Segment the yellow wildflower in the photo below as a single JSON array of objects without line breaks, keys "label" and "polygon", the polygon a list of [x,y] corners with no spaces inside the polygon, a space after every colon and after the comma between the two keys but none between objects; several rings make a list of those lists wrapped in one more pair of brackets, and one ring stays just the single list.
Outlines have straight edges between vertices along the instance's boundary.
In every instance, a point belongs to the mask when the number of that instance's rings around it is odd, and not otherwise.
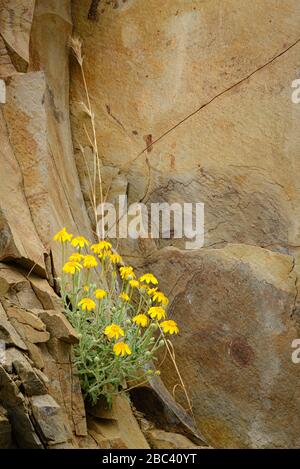
[{"label": "yellow wildflower", "polygon": [[158,306],[156,307],[151,307],[148,312],[149,316],[153,319],[157,319],[159,321],[163,318],[167,317],[166,316],[165,310],[162,307]]},{"label": "yellow wildflower", "polygon": [[101,254],[101,251],[106,250],[107,250],[111,249],[112,245],[108,242],[103,240],[101,241],[98,242],[100,243],[94,244],[91,246],[91,250],[96,254]]},{"label": "yellow wildflower", "polygon": [[68,273],[69,273],[72,275],[73,275],[77,272],[75,271],[79,271],[82,269],[82,265],[77,262],[73,261],[69,261],[65,263],[63,267],[63,272]]},{"label": "yellow wildflower", "polygon": [[176,335],[179,331],[179,329],[176,322],[172,320],[166,320],[168,321],[163,321],[160,325],[162,328],[164,333],[170,333],[171,335],[175,333]]},{"label": "yellow wildflower", "polygon": [[116,264],[122,262],[122,260],[121,256],[117,253],[110,253],[110,259],[112,263]]},{"label": "yellow wildflower", "polygon": [[84,237],[82,236],[78,236],[74,238],[73,239],[71,243],[74,247],[78,247],[82,248],[86,245],[88,246],[90,244],[88,240]]},{"label": "yellow wildflower", "polygon": [[69,242],[70,242],[73,236],[73,235],[67,232],[65,227],[57,233],[55,235],[53,238],[54,241],[57,241],[62,243]]},{"label": "yellow wildflower", "polygon": [[120,336],[124,336],[125,334],[121,327],[119,325],[115,324],[110,324],[112,325],[107,326],[104,331],[104,334],[110,339],[116,338],[118,341],[118,339]]},{"label": "yellow wildflower", "polygon": [[113,350],[116,356],[120,356],[120,354],[123,358],[127,353],[127,355],[131,355],[132,352],[130,348],[126,343],[122,342],[118,342],[113,346]]},{"label": "yellow wildflower", "polygon": [[129,295],[124,292],[122,292],[119,296],[119,298],[125,301],[129,301],[130,299]]},{"label": "yellow wildflower", "polygon": [[157,291],[157,287],[155,288],[147,288],[147,293],[150,297],[151,296]]},{"label": "yellow wildflower", "polygon": [[81,260],[82,260],[84,256],[82,254],[78,253],[74,253],[70,255],[69,258],[70,261],[81,262]]},{"label": "yellow wildflower", "polygon": [[158,284],[158,281],[154,275],[150,273],[147,273],[143,275],[138,279],[142,282],[146,282],[145,283],[149,284],[151,283],[155,285]]},{"label": "yellow wildflower", "polygon": [[126,280],[130,279],[134,279],[135,277],[134,270],[133,272],[133,267],[129,266],[122,266],[124,267],[120,267],[120,275],[123,280],[126,279]]},{"label": "yellow wildflower", "polygon": [[144,314],[139,314],[134,317],[133,317],[132,321],[139,326],[144,327],[146,327],[148,325],[149,321],[148,317]]},{"label": "yellow wildflower", "polygon": [[111,251],[107,251],[105,250],[103,251],[98,255],[99,259],[103,259],[104,261],[104,259],[109,257],[113,254],[112,253]]},{"label": "yellow wildflower", "polygon": [[95,310],[96,306],[96,303],[90,298],[84,298],[80,301],[79,301],[78,305],[82,307],[80,308],[85,311],[85,310],[90,311]]},{"label": "yellow wildflower", "polygon": [[139,281],[133,279],[129,281],[129,285],[133,288],[137,288],[139,285]]},{"label": "yellow wildflower", "polygon": [[105,290],[101,289],[96,289],[94,293],[95,297],[98,299],[103,299],[107,294],[107,292]]},{"label": "yellow wildflower", "polygon": [[167,306],[169,303],[169,302],[168,298],[164,295],[165,294],[159,291],[155,291],[153,295],[153,300],[163,304],[163,305]]},{"label": "yellow wildflower", "polygon": [[86,268],[92,268],[97,266],[99,264],[93,255],[85,255],[83,261],[83,266]]}]

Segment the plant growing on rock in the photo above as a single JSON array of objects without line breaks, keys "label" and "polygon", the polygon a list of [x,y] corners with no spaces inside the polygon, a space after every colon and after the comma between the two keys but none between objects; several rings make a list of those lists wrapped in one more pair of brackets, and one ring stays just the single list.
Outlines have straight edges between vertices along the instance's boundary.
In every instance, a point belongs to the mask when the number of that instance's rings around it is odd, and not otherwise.
[{"label": "plant growing on rock", "polygon": [[113,396],[140,383],[149,379],[153,373],[160,373],[152,369],[151,364],[157,359],[156,354],[159,347],[169,346],[164,334],[177,334],[179,330],[176,322],[167,318],[168,299],[158,288],[158,282],[153,274],[147,273],[138,278],[135,273],[133,267],[121,265],[121,256],[112,249],[111,242],[100,240],[97,244],[92,244],[82,236],[74,237],[64,228],[54,236],[54,240],[62,244],[62,257],[61,294],[66,315],[79,335],[79,345],[74,347],[74,358],[80,379],[84,397],[94,405],[101,396],[111,405]]},{"label": "plant growing on rock", "polygon": [[[71,322],[80,333],[80,345],[75,350],[76,363],[79,369],[84,396],[93,403],[102,395],[111,404],[112,396],[127,386],[127,391],[138,381],[148,380],[154,372],[151,368],[151,364],[156,358],[155,354],[159,347],[165,346],[176,371],[187,401],[189,409],[192,415],[192,405],[177,365],[172,343],[166,338],[164,334],[177,334],[179,330],[175,321],[166,319],[168,300],[164,294],[158,290],[156,278],[151,274],[147,274],[137,279],[132,266],[120,266],[122,262],[121,256],[113,250],[109,242],[98,239],[98,243],[91,246],[89,242],[80,236],[74,237],[63,228],[54,238],[61,243],[64,263],[61,286],[66,312]],[[79,66],[84,92],[83,100],[78,103],[87,120],[83,122],[83,130],[93,157],[92,171],[90,170],[84,147],[79,144],[88,175],[89,195],[91,214],[98,234],[98,216],[97,207],[98,197],[101,206],[106,199],[103,193],[102,163],[98,146],[95,117],[86,77],[82,49],[82,43],[79,37],[71,37],[69,43],[71,51]],[[101,236],[105,237],[104,222],[102,217]],[[70,254],[70,246],[76,247],[76,252]],[[119,288],[118,276],[121,280]]]}]

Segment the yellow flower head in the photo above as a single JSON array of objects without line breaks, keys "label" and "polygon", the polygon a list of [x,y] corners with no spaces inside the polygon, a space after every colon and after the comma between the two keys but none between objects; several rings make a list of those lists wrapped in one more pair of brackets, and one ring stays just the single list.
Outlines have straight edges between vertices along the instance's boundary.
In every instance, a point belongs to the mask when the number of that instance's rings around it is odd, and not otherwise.
[{"label": "yellow flower head", "polygon": [[101,251],[106,250],[108,250],[112,248],[112,244],[106,241],[103,240],[101,241],[98,242],[100,243],[94,244],[91,246],[91,250],[96,254],[101,254]]},{"label": "yellow flower head", "polygon": [[126,355],[131,355],[132,352],[130,348],[126,343],[122,342],[118,342],[113,346],[113,350],[116,356],[120,356],[120,354],[123,358]]},{"label": "yellow flower head", "polygon": [[80,301],[79,301],[78,305],[82,307],[81,308],[84,312],[85,310],[90,311],[95,310],[96,306],[96,303],[90,298],[84,298]]},{"label": "yellow flower head", "polygon": [[74,253],[69,256],[69,261],[74,261],[80,263],[84,256],[82,254],[78,253]]},{"label": "yellow flower head", "polygon": [[148,325],[149,321],[148,317],[144,314],[139,314],[134,317],[133,317],[132,321],[139,326],[144,327],[146,327]]},{"label": "yellow flower head", "polygon": [[92,268],[97,266],[99,264],[93,255],[85,255],[83,261],[83,266],[86,268]]},{"label": "yellow flower head", "polygon": [[148,288],[147,286],[147,293],[150,297],[151,296],[157,291],[157,287],[155,288]]},{"label": "yellow flower head", "polygon": [[96,289],[94,293],[94,294],[97,299],[103,299],[106,295],[107,297],[107,292],[105,290],[101,289]]},{"label": "yellow flower head", "polygon": [[107,326],[104,331],[104,334],[110,339],[116,338],[118,341],[118,339],[120,336],[124,336],[125,334],[121,327],[119,325],[115,324],[110,324],[112,325]]},{"label": "yellow flower head", "polygon": [[123,280],[125,279],[127,280],[134,279],[135,277],[134,270],[133,272],[133,267],[129,266],[122,266],[124,267],[120,267],[120,275]]},{"label": "yellow flower head", "polygon": [[170,333],[171,335],[175,333],[176,334],[178,334],[179,330],[178,326],[176,322],[172,320],[168,320],[160,323],[160,325],[162,328],[164,333]]},{"label": "yellow flower head", "polygon": [[113,264],[121,263],[122,261],[122,260],[121,256],[117,253],[110,253],[110,259]]},{"label": "yellow flower head", "polygon": [[148,312],[149,316],[153,319],[157,319],[159,321],[164,318],[166,317],[166,315],[165,310],[160,306],[156,306],[158,307],[151,307]]},{"label": "yellow flower head", "polygon": [[63,272],[68,273],[69,273],[72,275],[73,275],[77,272],[75,271],[79,271],[82,269],[82,265],[77,262],[73,261],[69,261],[65,263],[63,267]]},{"label": "yellow flower head", "polygon": [[119,298],[125,301],[129,301],[130,299],[129,295],[124,292],[122,292],[119,296]]},{"label": "yellow flower head", "polygon": [[142,282],[146,282],[145,283],[149,284],[151,283],[155,285],[158,284],[158,281],[154,275],[150,273],[147,273],[143,275],[138,279]]},{"label": "yellow flower head", "polygon": [[110,258],[113,253],[109,250],[104,250],[98,254],[99,259],[101,259],[105,260],[106,258]]},{"label": "yellow flower head", "polygon": [[88,285],[84,285],[83,288],[84,291],[87,292],[88,292],[90,287]]},{"label": "yellow flower head", "polygon": [[165,294],[159,291],[155,291],[157,292],[154,292],[152,297],[154,301],[161,303],[166,306],[170,303],[169,302],[168,298],[164,295]]},{"label": "yellow flower head", "polygon": [[88,246],[90,244],[88,240],[84,237],[82,236],[78,236],[74,238],[73,238],[71,242],[71,243],[74,247],[78,247],[82,248],[86,245]]},{"label": "yellow flower head", "polygon": [[140,281],[136,280],[133,279],[129,281],[129,285],[133,288],[137,288],[139,286],[139,282]]},{"label": "yellow flower head", "polygon": [[55,235],[53,238],[54,241],[57,241],[62,243],[69,242],[70,242],[73,236],[73,235],[67,232],[65,227],[57,233]]}]

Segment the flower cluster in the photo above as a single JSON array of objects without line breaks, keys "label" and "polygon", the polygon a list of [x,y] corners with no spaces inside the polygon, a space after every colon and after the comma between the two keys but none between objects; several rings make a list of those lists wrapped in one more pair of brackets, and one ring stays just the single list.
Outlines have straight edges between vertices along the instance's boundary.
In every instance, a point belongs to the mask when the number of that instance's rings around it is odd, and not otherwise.
[{"label": "flower cluster", "polygon": [[167,318],[166,310],[169,301],[165,294],[158,289],[158,279],[151,273],[146,273],[138,277],[133,267],[124,265],[121,256],[114,251],[111,243],[104,240],[92,245],[83,235],[75,237],[64,228],[54,236],[54,240],[62,244],[62,258],[63,262],[61,282],[61,292],[67,316],[79,335],[80,339],[79,345],[75,347],[74,353],[84,395],[94,404],[101,394],[110,403],[113,395],[119,392],[126,382],[128,387],[142,379],[149,379],[157,350],[165,344],[164,334],[177,334],[179,329],[175,321]]}]

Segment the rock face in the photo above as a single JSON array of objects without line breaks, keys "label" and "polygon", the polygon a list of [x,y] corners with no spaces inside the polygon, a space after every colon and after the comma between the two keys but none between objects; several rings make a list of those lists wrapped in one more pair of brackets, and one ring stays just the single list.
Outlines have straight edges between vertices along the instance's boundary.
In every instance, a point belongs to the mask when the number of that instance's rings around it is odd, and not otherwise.
[{"label": "rock face", "polygon": [[[0,128],[2,145],[0,154],[1,170],[6,176],[1,183],[0,224],[0,260],[16,260],[29,268],[34,265],[35,274],[45,275],[47,261],[50,254],[50,242],[54,232],[64,225],[76,232],[80,231],[88,235],[90,229],[74,162],[69,118],[68,95],[69,86],[67,42],[72,29],[69,1],[57,2],[38,2],[7,2],[1,7],[2,21],[5,26],[0,31],[3,39],[0,45],[3,55],[10,57],[12,62],[11,78],[7,79],[6,104],[1,107],[1,123]],[[60,268],[60,259],[55,246],[51,246],[55,269]],[[18,73],[20,65],[16,57],[27,63],[27,73]],[[0,77],[7,78],[7,61],[0,68]],[[9,22],[4,19],[9,15],[14,19]],[[56,40],[55,48],[50,38]],[[11,48],[15,53],[7,55]]]},{"label": "rock face", "polygon": [[[38,294],[35,293],[31,283],[26,277],[26,272],[0,263],[1,298],[0,303],[0,339],[1,349],[0,372],[0,401],[7,413],[1,420],[1,437],[7,442],[11,441],[10,433],[11,431],[14,444],[23,448],[55,447],[59,444],[70,445],[77,448],[81,437],[87,436],[85,411],[78,378],[75,376],[71,359],[71,344],[78,341],[76,333],[66,321],[59,307],[55,310],[43,309],[41,301],[48,297],[47,304],[58,305],[58,299],[45,280],[40,279]],[[3,447],[10,443],[3,443]]]},{"label": "rock face", "polygon": [[[103,159],[103,173],[107,189],[112,188],[111,199],[115,196],[115,188],[121,178],[124,182],[122,192],[128,194],[129,202],[205,202],[205,245],[220,247],[228,242],[259,245],[285,252],[300,244],[297,210],[300,198],[296,175],[299,168],[299,134],[296,129],[300,118],[300,107],[291,102],[291,81],[298,77],[300,44],[299,39],[300,12],[297,0],[290,0],[279,6],[277,2],[245,1],[240,6],[233,0],[221,5],[208,1],[176,0],[162,4],[159,0],[150,0],[142,6],[138,0],[119,2],[117,8],[101,3],[98,21],[88,19],[89,1],[74,0],[73,10],[75,31],[84,40],[85,68],[97,121],[97,133]],[[82,129],[82,119],[75,105],[83,97],[78,66],[72,64],[72,91],[73,125],[75,140],[89,146]],[[185,247],[181,239],[160,241],[143,241],[125,249],[135,257],[168,244]],[[82,158],[77,158],[84,189],[89,187]]]},{"label": "rock face", "polygon": [[[154,271],[162,280],[163,287],[170,293],[172,317],[181,325],[181,333],[174,341],[177,362],[183,376],[193,403],[194,413],[200,431],[212,446],[233,448],[298,447],[300,443],[298,429],[300,422],[299,410],[300,400],[300,391],[296,366],[291,360],[291,342],[299,335],[299,326],[295,318],[296,277],[293,271],[293,259],[289,256],[252,246],[240,245],[229,245],[222,249],[203,249],[196,253],[183,252],[173,248],[164,249],[159,256],[148,261],[143,267]],[[166,361],[163,370],[162,378],[171,390],[178,381],[171,362]],[[177,387],[176,396],[184,404],[184,394]]]},{"label": "rock face", "polygon": [[5,81],[5,101],[0,108],[0,131],[1,137],[0,160],[0,262],[0,308],[0,443],[0,447],[44,448],[63,447],[78,447],[81,440],[87,437],[85,410],[79,383],[71,359],[71,346],[79,340],[63,315],[61,302],[49,284],[54,285],[54,278],[60,267],[58,251],[50,243],[54,232],[64,225],[75,232],[90,234],[90,227],[83,200],[73,157],[72,142],[69,120],[68,91],[68,51],[66,45],[72,26],[69,1],[58,2],[20,1],[4,1],[0,2],[0,78]]},{"label": "rock face", "polygon": [[101,404],[88,409],[88,424],[89,434],[98,444],[100,448],[125,449],[133,449],[137,448],[144,449],[148,449],[149,446],[132,411],[130,403],[126,398],[121,397],[117,397],[114,402],[111,410],[105,410]]},{"label": "rock face", "polygon": [[[128,405],[118,407],[119,419],[114,423],[115,437],[99,431],[99,422],[94,422],[88,433],[86,415],[80,385],[72,360],[72,345],[78,343],[78,337],[63,314],[61,302],[52,287],[56,287],[55,278],[61,267],[60,248],[51,243],[52,235],[63,226],[73,232],[92,238],[91,228],[80,185],[74,156],[69,114],[69,58],[68,41],[72,31],[71,0],[2,1],[0,3],[0,81],[1,88],[0,127],[1,142],[0,155],[1,184],[0,189],[0,447],[51,448],[103,447],[103,439],[109,447],[149,447]],[[126,425],[130,421],[131,434],[128,434]]]},{"label": "rock face", "polygon": [[161,430],[153,429],[155,430],[150,430],[147,434],[152,448],[159,449],[195,449],[200,448],[194,444],[184,436],[176,433],[168,432]]},{"label": "rock face", "polygon": [[11,447],[11,427],[9,421],[7,417],[7,413],[4,408],[0,408],[0,447],[3,448],[7,449]]},{"label": "rock face", "polygon": [[[122,422],[103,424],[104,417],[89,417],[87,425],[79,383],[71,359],[71,346],[79,340],[61,312],[61,304],[53,289],[61,264],[58,247],[50,245],[53,233],[63,226],[91,238],[87,167],[92,169],[92,152],[84,131],[85,118],[78,103],[84,98],[81,73],[73,58],[69,63],[68,40],[73,31],[83,39],[85,73],[95,115],[106,200],[114,202],[119,194],[127,194],[129,203],[136,202],[205,202],[205,248],[194,252],[185,251],[185,239],[154,239],[120,240],[119,249],[129,263],[154,271],[172,301],[170,311],[179,323],[182,331],[175,341],[176,357],[194,404],[194,413],[199,432],[213,447],[299,447],[299,371],[291,359],[291,340],[300,336],[298,286],[300,232],[298,218],[300,195],[298,180],[300,139],[298,129],[300,107],[291,102],[291,82],[298,77],[300,45],[300,12],[298,0],[255,0],[218,2],[186,0],[110,1],[72,0],[0,0],[0,178],[0,447],[132,447],[134,443],[147,446],[143,438],[124,442]],[[154,447],[172,444],[174,429],[156,429],[150,438]],[[177,379],[167,360],[163,369],[163,378],[171,393]],[[170,421],[175,418],[191,430],[190,420],[184,421],[179,407],[173,406]],[[181,390],[176,386],[176,397],[185,405]],[[122,409],[118,413],[133,418],[130,409]],[[176,446],[184,445],[180,436]]]},{"label": "rock face", "polygon": [[[185,252],[185,239],[154,239],[120,240],[121,250],[127,254],[127,262],[153,270],[173,299],[171,310],[181,326],[181,334],[175,341],[177,358],[193,399],[196,419],[200,431],[213,447],[299,447],[299,390],[297,366],[291,362],[291,343],[299,334],[299,304],[297,293],[300,235],[298,217],[300,194],[297,179],[300,143],[297,127],[300,117],[300,107],[291,102],[291,82],[298,77],[300,44],[299,39],[300,12],[297,0],[283,2],[237,1],[220,2],[184,0],[140,2],[136,0],[100,3],[97,12],[89,10],[91,1],[74,0],[73,19],[76,33],[83,39],[86,75],[96,117],[97,135],[101,148],[103,177],[108,200],[115,201],[118,194],[127,194],[129,203],[141,201],[149,206],[152,202],[205,202],[205,251]],[[88,205],[88,176],[76,141],[83,145],[88,163],[92,164],[90,147],[82,128],[83,118],[76,105],[83,95],[79,66],[71,61],[71,108],[77,166],[85,200]],[[163,377],[171,392],[176,381],[170,367],[165,365]],[[170,244],[183,251],[164,251]]]},{"label": "rock face", "polygon": [[[45,108],[47,127],[45,134],[48,146],[48,160],[50,168],[45,177],[47,182],[49,210],[52,214],[49,223],[51,235],[56,229],[66,225],[75,232],[79,232],[91,238],[90,225],[82,195],[75,163],[69,116],[69,55],[68,42],[72,31],[71,4],[70,0],[52,0],[48,2],[36,0],[31,35],[31,44],[29,69],[38,72],[42,69],[45,73],[44,94],[43,104]],[[55,268],[60,265],[60,255],[56,252],[56,248],[52,245],[52,250]]]}]

